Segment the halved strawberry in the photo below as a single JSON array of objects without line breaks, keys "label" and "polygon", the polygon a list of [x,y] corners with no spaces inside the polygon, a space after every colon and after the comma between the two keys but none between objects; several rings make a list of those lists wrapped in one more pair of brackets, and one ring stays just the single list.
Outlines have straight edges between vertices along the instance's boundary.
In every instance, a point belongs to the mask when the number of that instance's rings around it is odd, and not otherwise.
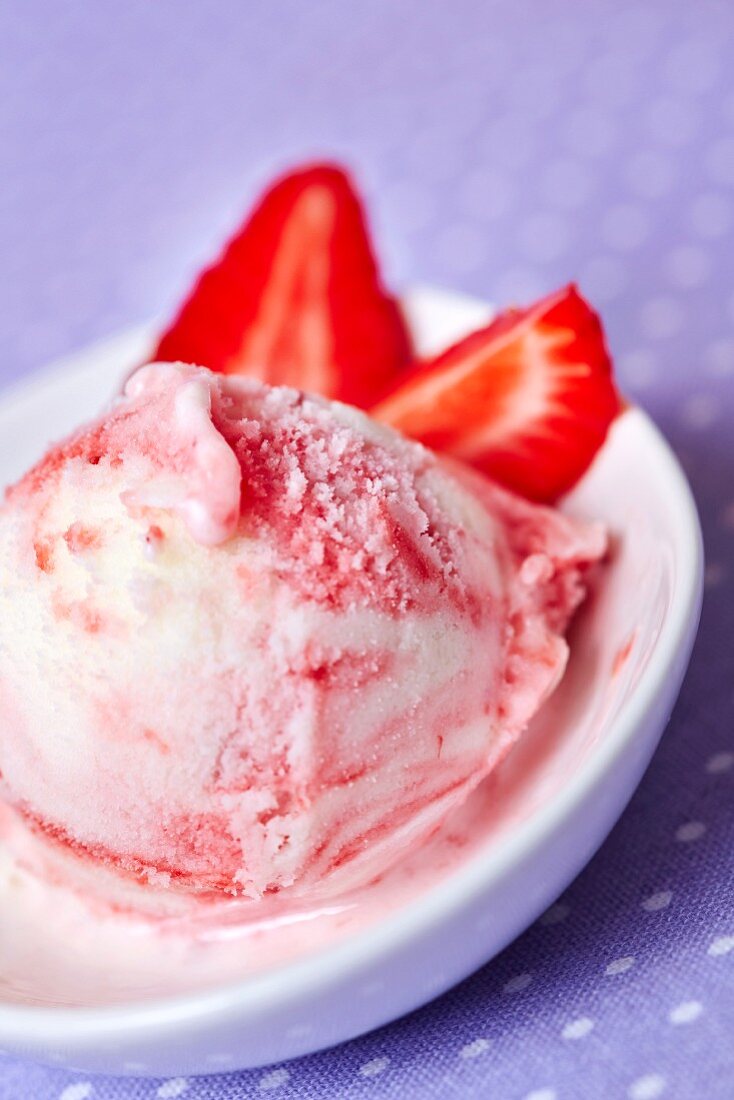
[{"label": "halved strawberry", "polygon": [[611,363],[598,317],[572,284],[525,309],[511,309],[435,358],[417,365],[370,411],[372,415],[438,451],[454,455],[530,499],[550,502],[571,488],[588,467],[622,406],[612,378]]},{"label": "halved strawberry", "polygon": [[411,355],[408,334],[397,305],[381,285],[360,202],[346,172],[335,166],[321,163],[285,175],[269,189],[215,264],[203,272],[171,327],[162,336],[152,359],[192,362],[223,373],[248,375],[274,384],[286,384],[359,405],[368,405],[384,390]]}]

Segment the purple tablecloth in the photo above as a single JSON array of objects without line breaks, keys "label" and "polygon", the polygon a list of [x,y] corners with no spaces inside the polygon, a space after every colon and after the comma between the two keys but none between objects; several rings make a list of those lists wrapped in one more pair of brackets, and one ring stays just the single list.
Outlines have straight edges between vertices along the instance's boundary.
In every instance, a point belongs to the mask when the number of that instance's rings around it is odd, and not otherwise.
[{"label": "purple tablecloth", "polygon": [[451,993],[397,1024],[340,1048],[265,1071],[178,1081],[97,1079],[2,1059],[1,1100],[229,1100],[271,1094],[281,1097],[492,1097],[498,1100],[728,1098],[734,1097],[734,763],[732,647],[734,620],[734,9],[726,2],[631,4],[623,0],[489,2],[478,0],[199,2],[7,0],[0,10],[0,139],[4,170],[0,198],[0,381],[6,382],[115,329],[167,310],[273,168],[311,154],[333,154],[355,166],[368,196],[390,279],[453,286],[494,300],[525,299],[575,277],[604,314],[623,387],[654,415],[682,458],[700,505],[707,544],[707,590],[701,635],[680,703],[644,783],[604,848],[553,909],[503,954]]}]

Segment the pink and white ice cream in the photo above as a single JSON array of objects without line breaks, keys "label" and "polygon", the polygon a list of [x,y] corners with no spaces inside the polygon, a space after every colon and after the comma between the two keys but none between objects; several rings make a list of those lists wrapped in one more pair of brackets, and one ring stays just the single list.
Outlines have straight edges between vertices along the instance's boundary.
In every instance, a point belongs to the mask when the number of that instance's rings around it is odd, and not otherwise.
[{"label": "pink and white ice cream", "polygon": [[342,404],[182,365],[156,364],[138,370],[111,411],[55,448],[10,491],[0,511],[0,791],[38,830],[80,854],[162,887],[259,895],[286,889],[300,892],[372,878],[440,824],[507,752],[562,675],[568,653],[563,631],[584,594],[584,571],[604,553],[604,532],[516,498]]}]

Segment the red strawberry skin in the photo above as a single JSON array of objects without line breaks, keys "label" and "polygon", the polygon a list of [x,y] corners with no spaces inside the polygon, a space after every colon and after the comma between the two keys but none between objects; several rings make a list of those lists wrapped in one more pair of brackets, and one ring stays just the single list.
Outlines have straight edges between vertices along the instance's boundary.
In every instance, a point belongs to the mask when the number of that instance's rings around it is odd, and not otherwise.
[{"label": "red strawberry skin", "polygon": [[348,175],[336,165],[317,164],[286,174],[268,190],[217,261],[203,272],[170,328],[162,336],[151,359],[192,362],[223,373],[248,375],[273,384],[286,384],[360,406],[368,406],[383,392],[410,358],[410,340],[397,303],[382,287],[361,204]]},{"label": "red strawberry skin", "polygon": [[599,318],[572,284],[524,309],[511,309],[433,359],[415,365],[371,411],[372,415],[436,450],[456,456],[529,499],[550,502],[567,492],[585,472],[605,439],[610,425],[622,408],[612,375],[612,367]]}]

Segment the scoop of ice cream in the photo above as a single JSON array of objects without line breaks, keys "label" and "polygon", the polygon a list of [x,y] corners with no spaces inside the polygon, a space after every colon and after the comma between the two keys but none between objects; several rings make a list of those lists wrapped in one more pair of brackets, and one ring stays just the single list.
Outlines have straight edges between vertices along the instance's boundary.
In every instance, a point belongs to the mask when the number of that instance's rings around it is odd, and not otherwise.
[{"label": "scoop of ice cream", "polygon": [[561,676],[568,651],[562,634],[583,593],[583,571],[604,552],[604,533],[524,502],[340,404],[187,366],[157,364],[137,371],[110,412],[54,449],[9,492],[0,513],[0,770],[3,795],[43,832],[81,854],[158,884],[259,895],[288,887],[304,890],[341,872],[356,880],[374,875],[439,823],[504,755]]}]

